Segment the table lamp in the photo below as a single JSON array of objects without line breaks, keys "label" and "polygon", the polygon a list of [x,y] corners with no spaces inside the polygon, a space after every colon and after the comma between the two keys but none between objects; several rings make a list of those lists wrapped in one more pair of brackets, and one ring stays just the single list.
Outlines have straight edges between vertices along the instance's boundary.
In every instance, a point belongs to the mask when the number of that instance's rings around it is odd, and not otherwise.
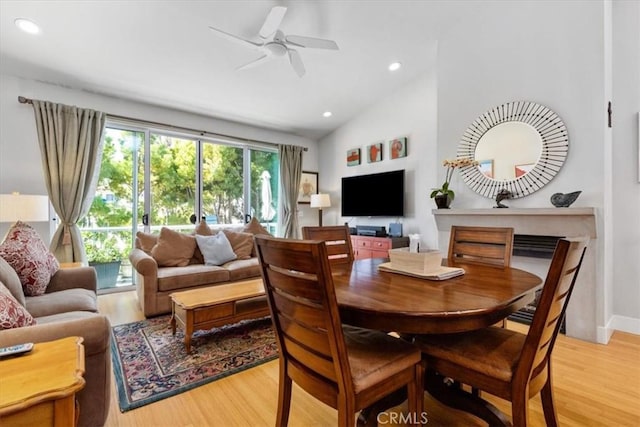
[{"label": "table lamp", "polygon": [[38,195],[25,195],[15,192],[11,194],[0,194],[0,222],[14,222],[18,221],[29,222],[45,222],[49,220],[49,200],[48,196]]},{"label": "table lamp", "polygon": [[329,194],[312,194],[310,198],[310,208],[319,208],[319,226],[322,226],[322,209],[331,206]]}]

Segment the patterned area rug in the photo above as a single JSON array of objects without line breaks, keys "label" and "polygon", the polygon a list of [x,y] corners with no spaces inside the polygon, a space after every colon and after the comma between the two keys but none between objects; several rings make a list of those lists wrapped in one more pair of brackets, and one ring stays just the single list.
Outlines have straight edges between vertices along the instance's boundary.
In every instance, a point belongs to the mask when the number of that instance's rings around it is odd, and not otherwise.
[{"label": "patterned area rug", "polygon": [[169,323],[170,315],[112,327],[111,353],[118,393],[120,410],[124,412],[183,392],[274,359],[278,357],[277,345],[270,318],[245,321],[205,331],[198,331],[193,334],[191,345],[192,353],[187,355],[184,344],[184,332],[178,327],[174,337]]}]

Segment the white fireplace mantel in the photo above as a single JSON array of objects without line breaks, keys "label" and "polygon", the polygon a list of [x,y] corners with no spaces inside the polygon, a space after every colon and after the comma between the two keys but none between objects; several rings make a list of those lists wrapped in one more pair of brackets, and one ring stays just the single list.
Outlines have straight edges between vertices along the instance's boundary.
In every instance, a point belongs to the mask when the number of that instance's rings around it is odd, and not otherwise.
[{"label": "white fireplace mantel", "polygon": [[517,208],[469,209],[434,209],[432,212],[436,220],[438,231],[449,231],[451,225],[472,226],[505,226],[514,227],[515,234],[547,235],[554,236],[571,237],[587,235],[592,239],[597,238],[596,229],[595,208],[586,207],[584,208]]},{"label": "white fireplace mantel", "polygon": [[[567,325],[567,335],[594,342],[598,341],[596,315],[596,296],[601,286],[597,285],[602,282],[602,268],[599,262],[601,258],[596,229],[596,209],[592,207],[582,208],[501,208],[479,209],[433,209],[433,213],[439,233],[438,239],[440,248],[448,248],[451,225],[466,226],[513,227],[515,234],[538,235],[564,237],[589,236],[591,240],[587,249],[574,291],[566,313]],[[515,267],[531,270],[525,260],[519,260],[515,256],[511,263]],[[531,271],[544,278],[545,271]]]}]

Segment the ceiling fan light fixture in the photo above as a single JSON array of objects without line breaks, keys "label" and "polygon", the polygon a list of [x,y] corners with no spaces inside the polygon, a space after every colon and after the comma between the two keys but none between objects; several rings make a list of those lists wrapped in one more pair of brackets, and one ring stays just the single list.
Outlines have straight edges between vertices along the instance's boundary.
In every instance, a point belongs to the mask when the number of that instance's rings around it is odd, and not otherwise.
[{"label": "ceiling fan light fixture", "polygon": [[402,66],[403,65],[399,62],[392,62],[388,67],[389,70],[391,71],[395,71],[401,68]]},{"label": "ceiling fan light fixture", "polygon": [[304,64],[298,51],[292,47],[299,48],[321,49],[332,50],[339,50],[337,43],[331,40],[295,35],[285,35],[279,27],[287,10],[285,6],[277,6],[272,8],[259,32],[260,37],[264,41],[256,42],[224,31],[215,27],[209,26],[212,31],[219,36],[231,41],[238,43],[250,48],[262,51],[262,56],[256,60],[235,69],[240,70],[252,67],[257,64],[261,64],[272,58],[288,56],[289,62],[293,70],[299,77],[303,77],[306,72]]},{"label": "ceiling fan light fixture", "polygon": [[17,27],[24,32],[31,34],[36,34],[40,33],[40,29],[38,25],[32,21],[28,19],[24,18],[17,18],[14,22]]},{"label": "ceiling fan light fixture", "polygon": [[264,47],[273,55],[276,56],[284,56],[287,52],[287,48],[283,44],[275,42],[266,43]]},{"label": "ceiling fan light fixture", "polygon": [[324,116],[322,117],[328,118],[332,116],[332,112],[328,111],[325,111],[322,115]]}]

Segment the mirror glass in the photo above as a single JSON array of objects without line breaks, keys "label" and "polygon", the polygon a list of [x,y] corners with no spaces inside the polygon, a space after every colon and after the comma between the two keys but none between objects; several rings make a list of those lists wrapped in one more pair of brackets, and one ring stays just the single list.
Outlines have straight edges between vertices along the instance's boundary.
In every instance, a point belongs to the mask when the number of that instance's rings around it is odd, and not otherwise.
[{"label": "mirror glass", "polygon": [[512,180],[531,171],[539,159],[542,151],[542,140],[540,134],[529,124],[518,122],[507,122],[495,126],[487,131],[480,139],[475,150],[475,159],[480,163],[478,167],[483,174],[489,178],[500,181]]},{"label": "mirror glass", "polygon": [[457,156],[479,161],[479,166],[468,166],[460,170],[463,180],[471,189],[484,196],[492,199],[502,190],[510,191],[512,198],[524,197],[542,188],[558,173],[566,158],[568,151],[568,133],[566,127],[560,117],[546,106],[526,101],[517,101],[500,105],[482,114],[466,130],[458,147]]}]

